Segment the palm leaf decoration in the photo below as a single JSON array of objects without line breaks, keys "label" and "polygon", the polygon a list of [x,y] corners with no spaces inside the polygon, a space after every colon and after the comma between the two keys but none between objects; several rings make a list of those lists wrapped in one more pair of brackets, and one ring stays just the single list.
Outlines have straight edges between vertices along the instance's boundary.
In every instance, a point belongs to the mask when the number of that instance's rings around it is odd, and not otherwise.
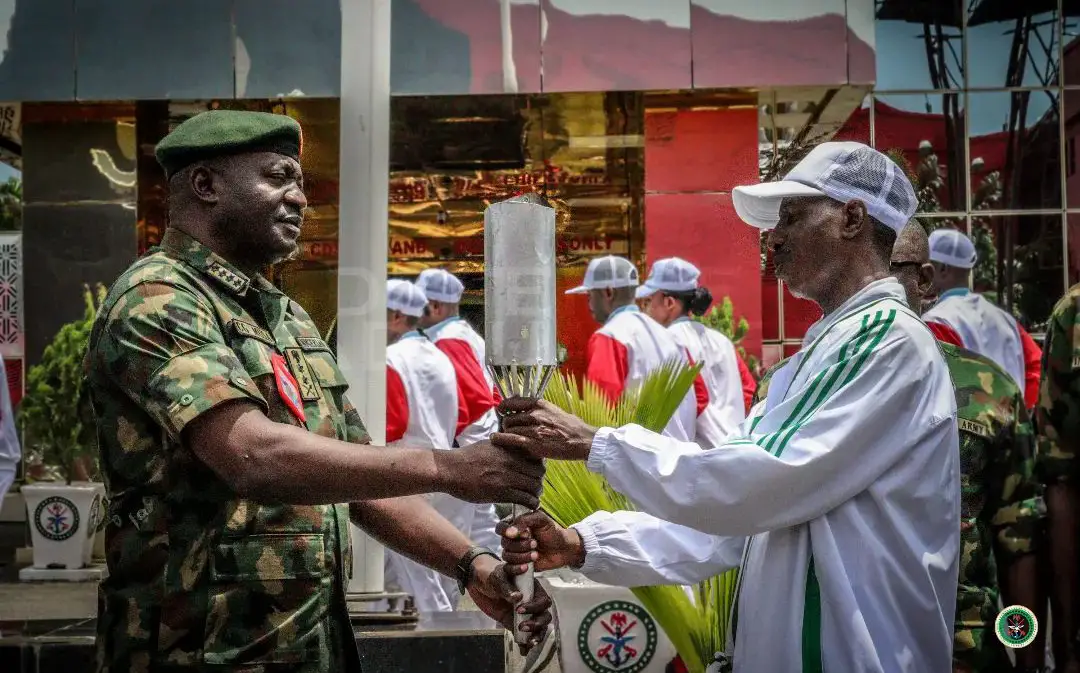
[{"label": "palm leaf decoration", "polygon": [[[614,405],[592,382],[584,381],[581,386],[574,375],[555,374],[545,392],[545,399],[595,427],[619,427],[632,423],[657,432],[663,430],[692,386],[701,366],[672,361],[650,373],[638,387],[627,390]],[[716,652],[724,648],[737,571],[733,570],[694,586],[693,599],[679,586],[633,587],[632,592],[658,622],[691,673],[703,673]],[[598,511],[636,510],[633,503],[610,486],[604,478],[589,471],[582,462],[548,460],[541,507],[562,526],[571,526]]]}]

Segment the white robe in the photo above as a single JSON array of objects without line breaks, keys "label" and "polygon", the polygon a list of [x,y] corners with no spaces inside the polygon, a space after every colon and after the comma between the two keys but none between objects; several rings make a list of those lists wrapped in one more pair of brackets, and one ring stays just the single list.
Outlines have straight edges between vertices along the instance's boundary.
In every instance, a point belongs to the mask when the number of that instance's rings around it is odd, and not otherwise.
[{"label": "white robe", "polygon": [[951,328],[961,337],[964,347],[992,360],[1002,368],[1023,391],[1026,383],[1023,343],[1015,318],[980,295],[962,288],[946,291],[933,307],[924,314],[924,321],[941,323]]},{"label": "white robe", "polygon": [[10,399],[10,393],[6,376],[6,369],[2,357],[0,357],[0,387],[0,506],[2,506],[4,496],[13,484],[21,454],[20,442]]},{"label": "white robe", "polygon": [[[424,331],[436,345],[445,340],[459,340],[467,344],[484,376],[489,389],[495,390],[494,381],[486,365],[486,344],[484,338],[475,331],[468,322],[456,315]],[[497,551],[501,545],[501,540],[495,532],[498,520],[493,504],[475,504],[474,515],[470,528],[472,541],[476,544]],[[487,440],[492,433],[498,430],[498,420],[495,410],[491,409],[477,420],[464,428],[456,438],[457,445],[464,446]]]},{"label": "white robe", "polygon": [[684,348],[695,363],[703,363],[701,375],[708,393],[708,405],[697,417],[695,441],[704,448],[719,446],[725,439],[737,432],[746,415],[741,376],[735,346],[725,335],[698,322],[681,317],[667,328],[678,344]]},{"label": "white robe", "polygon": [[[451,450],[458,422],[458,392],[454,368],[448,357],[418,332],[411,332],[387,347],[387,365],[399,375],[405,391],[408,419],[404,437],[387,445],[446,450]],[[453,580],[388,549],[385,555],[384,570],[387,590],[399,590],[413,596],[417,609],[424,613],[451,611],[456,608],[460,594]],[[466,535],[470,534],[474,509],[473,505],[444,494],[432,494],[427,496],[433,507]],[[388,404],[400,404],[402,400],[391,400],[388,394]]]},{"label": "white robe", "polygon": [[756,405],[737,437],[710,451],[632,426],[598,431],[587,465],[649,513],[597,513],[576,526],[586,545],[585,574],[600,582],[630,586],[663,583],[686,584],[741,566],[736,628],[728,646],[737,673],[801,673],[807,671],[946,673],[950,672],[959,556],[959,449],[954,392],[945,363],[931,333],[905,305],[903,289],[892,278],[874,282],[810,328],[801,351],[774,375],[767,400]]}]

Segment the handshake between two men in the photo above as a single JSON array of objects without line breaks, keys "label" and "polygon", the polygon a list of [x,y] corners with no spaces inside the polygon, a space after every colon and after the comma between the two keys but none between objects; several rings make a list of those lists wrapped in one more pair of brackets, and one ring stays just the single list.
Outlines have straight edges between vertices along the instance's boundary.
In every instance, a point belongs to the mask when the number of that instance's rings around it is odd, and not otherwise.
[{"label": "handshake between two men", "polygon": [[[587,460],[597,429],[546,402],[523,398],[512,398],[503,401],[499,407],[503,431],[492,435],[491,443],[517,456],[528,456],[534,459]],[[584,562],[585,548],[580,536],[574,529],[563,529],[542,511],[536,511],[499,523],[496,531],[503,539],[503,559],[507,564],[507,572],[515,575],[525,573],[532,562],[537,572],[569,566],[576,567]]]}]

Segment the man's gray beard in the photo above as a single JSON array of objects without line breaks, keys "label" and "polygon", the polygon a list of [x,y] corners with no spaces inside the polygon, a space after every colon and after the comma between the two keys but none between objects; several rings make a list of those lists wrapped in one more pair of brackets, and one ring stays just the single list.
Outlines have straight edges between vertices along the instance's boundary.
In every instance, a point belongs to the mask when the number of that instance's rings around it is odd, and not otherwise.
[{"label": "man's gray beard", "polygon": [[794,297],[798,299],[807,300],[812,300],[803,293],[797,290],[792,286],[785,283],[789,293]]}]

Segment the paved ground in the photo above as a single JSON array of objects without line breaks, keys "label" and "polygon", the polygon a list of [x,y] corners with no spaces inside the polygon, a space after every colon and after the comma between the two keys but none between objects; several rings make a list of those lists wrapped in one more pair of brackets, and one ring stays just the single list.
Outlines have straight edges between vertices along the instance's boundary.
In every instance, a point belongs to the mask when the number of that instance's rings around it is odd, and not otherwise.
[{"label": "paved ground", "polygon": [[[96,583],[29,583],[19,582],[9,566],[0,572],[0,622],[19,622],[29,620],[75,620],[95,617],[97,608]],[[521,673],[524,661],[514,649],[508,653],[507,673]],[[561,673],[558,661],[553,659],[552,663],[545,669],[545,673]],[[466,595],[460,606],[462,610],[476,610]]]},{"label": "paved ground", "polygon": [[0,622],[10,621],[75,619],[84,619],[96,616],[97,608],[96,583],[0,583]]}]

